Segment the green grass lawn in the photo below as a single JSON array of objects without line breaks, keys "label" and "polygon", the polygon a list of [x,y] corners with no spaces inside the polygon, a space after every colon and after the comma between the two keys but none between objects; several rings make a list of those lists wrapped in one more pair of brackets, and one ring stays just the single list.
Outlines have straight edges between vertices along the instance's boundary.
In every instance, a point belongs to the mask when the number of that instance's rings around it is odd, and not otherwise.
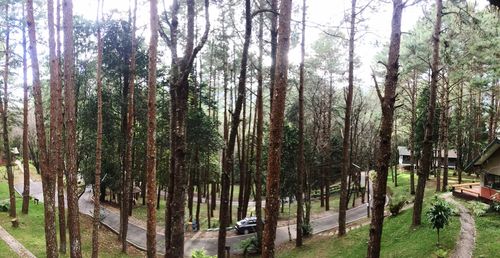
[{"label": "green grass lawn", "polygon": [[[16,203],[20,224],[18,228],[12,228],[9,215],[5,212],[0,212],[0,225],[20,242],[37,257],[45,257],[44,213],[43,204],[35,205],[30,202],[29,215],[23,215],[20,210],[22,202],[22,198],[17,194]],[[117,236],[103,227],[101,227],[100,236],[100,253],[101,257],[144,257],[144,254],[133,248],[129,248],[129,255],[120,254],[121,246],[117,240]],[[83,257],[91,257],[91,238],[92,232],[91,219],[83,214],[80,218],[80,222],[82,241],[82,253]],[[0,178],[0,200],[8,199],[8,187],[5,179]],[[69,257],[69,255],[63,255],[60,257]],[[0,256],[4,257],[2,251]],[[3,246],[0,246],[0,250],[2,250]],[[69,239],[68,242],[69,249]]]},{"label": "green grass lawn", "polygon": [[[438,250],[436,243],[437,237],[436,233],[430,226],[426,220],[424,220],[422,226],[416,229],[410,229],[410,225],[412,214],[412,209],[408,209],[396,217],[389,217],[385,219],[381,247],[381,257],[433,257],[434,252]],[[288,258],[299,257],[366,257],[369,226],[365,226],[351,231],[344,238],[332,237],[316,237],[308,240],[303,248],[286,250],[278,253],[278,257]],[[453,249],[455,245],[455,241],[460,229],[460,225],[458,217],[453,217],[449,225],[441,234],[441,248],[449,251]]]},{"label": "green grass lawn", "polygon": [[500,215],[497,213],[489,213],[485,215],[480,217],[475,217],[475,223],[477,236],[476,237],[476,246],[474,252],[474,257],[485,257],[492,258],[497,257],[500,253]]},{"label": "green grass lawn", "polygon": [[[460,230],[460,223],[458,217],[452,217],[449,225],[441,233],[441,243],[440,247],[436,247],[437,236],[436,231],[432,229],[425,217],[425,212],[428,210],[430,201],[433,197],[435,189],[435,182],[432,180],[427,182],[425,195],[423,217],[421,226],[415,229],[410,228],[413,208],[404,211],[399,215],[395,217],[388,217],[384,220],[384,224],[381,248],[381,257],[436,257],[435,253],[440,249],[446,250],[449,255],[455,246],[455,242]],[[304,248],[295,249],[286,248],[278,253],[277,257],[289,258],[300,257],[365,257],[367,249],[368,235],[369,226],[365,226],[351,231],[344,238],[332,237],[326,237],[316,236],[306,242]],[[413,199],[410,193],[410,174],[399,170],[398,177],[398,186],[395,187],[390,174],[388,180],[388,188],[391,195],[396,195],[403,196],[409,200]],[[415,184],[417,178],[415,175]]]}]

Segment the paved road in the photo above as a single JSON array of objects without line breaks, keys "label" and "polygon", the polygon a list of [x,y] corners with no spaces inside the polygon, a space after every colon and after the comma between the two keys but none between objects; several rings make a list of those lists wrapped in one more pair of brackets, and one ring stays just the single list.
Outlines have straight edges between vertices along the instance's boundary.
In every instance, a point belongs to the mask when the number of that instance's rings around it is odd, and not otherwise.
[{"label": "paved road", "polygon": [[[190,255],[192,251],[200,249],[205,249],[208,255],[216,255],[217,251],[217,238],[205,238],[201,239],[185,240],[185,254]],[[128,242],[140,249],[146,250],[146,229],[129,222],[127,238]],[[338,213],[332,212],[324,217],[310,221],[313,227],[313,233],[315,234],[338,227]],[[102,223],[111,230],[117,233],[119,232],[120,224],[119,214],[113,212],[101,206]],[[85,192],[79,200],[79,207],[80,213],[93,216],[93,204],[91,191],[91,187],[87,186]],[[349,223],[366,217],[367,209],[366,203],[347,211],[347,222]],[[253,235],[240,235],[227,237],[227,245],[231,247],[231,253],[241,253],[239,246],[241,240],[251,237]],[[287,226],[277,228],[276,240],[274,244],[278,245],[287,242],[289,239]],[[42,188],[41,182],[30,182],[30,195],[38,198],[41,202],[43,201]],[[160,254],[163,254],[165,249],[165,238],[163,234],[157,234],[157,249]],[[22,177],[15,185],[16,191],[21,194],[23,187]],[[295,240],[296,234],[296,224],[290,225],[291,237]]]},{"label": "paved road", "polygon": [[[212,255],[217,255],[217,238],[211,239],[200,239],[189,241],[185,248],[185,252],[189,254],[193,251],[199,249],[205,249],[207,254]],[[313,231],[314,234],[320,233],[324,231],[338,227],[338,213],[333,212],[329,215],[312,221]],[[361,219],[366,217],[366,205],[361,205],[347,211],[347,219],[348,223]],[[251,236],[252,235],[241,235],[227,238],[226,245],[231,247],[231,252],[236,253],[241,253],[239,246],[240,241]],[[275,244],[278,245],[282,244],[288,241],[289,239],[287,226],[277,228]],[[292,239],[296,239],[296,226],[294,223],[290,228]]]}]

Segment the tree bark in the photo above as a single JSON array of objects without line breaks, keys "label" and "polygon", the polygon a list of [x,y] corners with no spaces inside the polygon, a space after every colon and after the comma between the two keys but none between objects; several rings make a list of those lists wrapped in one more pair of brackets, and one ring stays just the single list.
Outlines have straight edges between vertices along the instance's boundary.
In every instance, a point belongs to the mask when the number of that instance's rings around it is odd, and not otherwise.
[{"label": "tree bark", "polygon": [[[264,49],[263,44],[263,36],[264,20],[262,12],[259,16],[259,29],[258,33],[259,47],[258,61],[257,78],[257,82],[258,86],[257,91],[257,110],[256,117],[257,115],[256,149],[255,164],[256,162],[255,183],[255,208],[257,220],[257,224],[256,228],[258,249],[259,253],[261,251],[263,230],[262,215],[262,156],[263,134],[263,71],[262,73],[263,65],[263,53]],[[260,6],[264,6],[264,0],[260,0]]]},{"label": "tree bark", "polygon": [[[81,252],[81,243],[79,217],[78,197],[77,174],[77,156],[76,113],[76,103],[74,77],[74,66],[73,12],[73,4],[72,0],[63,0],[63,17],[64,39],[64,60],[65,98],[66,138],[66,154],[67,176],[67,192],[68,214],[68,223],[70,246],[70,257],[75,258],[82,257]],[[51,164],[53,167],[55,164]]]},{"label": "tree bark", "polygon": [[9,141],[8,118],[8,88],[10,48],[10,31],[9,8],[9,1],[5,4],[6,26],[6,34],[5,57],[4,74],[3,79],[4,85],[4,89],[3,102],[0,98],[0,112],[2,116],[4,153],[6,161],[6,168],[8,180],[10,205],[9,212],[9,216],[16,219],[16,205],[14,183],[14,176],[12,170],[12,164],[10,146]]},{"label": "tree bark", "polygon": [[298,152],[297,163],[297,192],[296,197],[297,201],[296,236],[296,247],[302,246],[303,242],[303,219],[304,215],[303,204],[303,189],[305,169],[304,142],[304,73],[305,69],[304,65],[305,53],[305,40],[306,18],[306,0],[303,0],[302,7],[302,18],[301,53],[301,61],[299,67],[299,118],[298,122],[299,138]]},{"label": "tree bark", "polygon": [[14,176],[12,170],[12,166],[11,153],[9,144],[8,123],[8,80],[9,74],[10,42],[10,31],[9,8],[9,1],[5,4],[6,26],[6,37],[5,54],[4,77],[4,90],[3,103],[1,98],[0,100],[0,112],[2,116],[4,149],[4,154],[6,161],[6,168],[8,180],[9,193],[10,205],[9,212],[9,216],[15,218],[16,216],[16,205],[14,183]]},{"label": "tree bark", "polygon": [[[22,29],[22,33],[23,57],[23,102],[23,140],[22,144],[23,146],[22,150],[23,156],[23,165],[24,179],[22,211],[23,214],[28,214],[29,206],[30,185],[29,158],[28,133],[28,95],[27,70],[27,58],[26,51],[27,53],[26,30],[26,24],[23,23]],[[24,2],[22,7],[23,11],[23,19],[26,20],[25,7]]]},{"label": "tree bark", "polygon": [[412,224],[413,227],[421,225],[421,216],[423,205],[423,201],[426,181],[429,174],[432,161],[432,150],[433,122],[435,111],[437,86],[439,73],[439,47],[441,26],[442,4],[442,0],[436,0],[436,20],[434,26],[434,30],[432,38],[433,48],[431,70],[430,96],[428,114],[425,124],[425,131],[422,150],[421,168],[418,170],[419,175],[414,204]]},{"label": "tree bark", "polygon": [[55,187],[55,174],[51,172],[49,164],[49,157],[47,151],[42,98],[41,89],[40,74],[37,49],[36,26],[34,16],[33,0],[27,0],[27,19],[31,62],[33,77],[33,93],[35,101],[35,115],[37,139],[38,143],[40,159],[40,168],[42,177],[42,181],[44,202],[44,206],[46,253],[47,257],[58,257],[55,221],[55,207],[54,203]]},{"label": "tree bark", "polygon": [[136,47],[137,43],[136,38],[136,26],[137,0],[135,0],[133,12],[131,34],[131,46],[130,53],[128,91],[125,133],[125,141],[124,168],[122,191],[123,191],[121,202],[122,209],[121,213],[122,215],[121,236],[122,252],[127,253],[128,242],[127,242],[129,214],[133,208],[130,201],[132,197],[132,191],[133,187],[132,182],[132,158],[133,138],[134,132],[133,128],[134,122],[134,112],[135,100],[134,98],[135,92],[136,62]]},{"label": "tree bark", "polygon": [[270,77],[270,108],[272,108],[274,93],[276,63],[276,59],[278,39],[277,37],[278,31],[278,0],[270,0],[271,10],[273,10],[271,14],[271,25],[270,29],[271,39],[271,56]]},{"label": "tree bark", "polygon": [[248,57],[248,53],[250,44],[252,28],[251,19],[251,4],[250,0],[245,0],[245,34],[244,41],[238,85],[238,94],[234,110],[232,114],[231,125],[228,141],[226,147],[225,158],[223,162],[223,169],[221,177],[221,195],[219,220],[220,224],[218,238],[218,257],[225,257],[226,233],[226,229],[229,225],[230,219],[229,201],[229,176],[233,174],[234,160],[234,151],[239,122],[240,122],[240,115],[242,108],[246,90],[246,78]]},{"label": "tree bark", "polygon": [[343,149],[342,161],[341,178],[341,184],[339,206],[339,217],[338,219],[339,223],[338,235],[342,236],[346,234],[346,212],[348,204],[347,179],[348,175],[350,175],[350,140],[351,118],[352,101],[353,97],[354,71],[354,44],[355,34],[356,12],[356,0],[352,0],[349,40],[349,49],[348,80],[348,87],[346,99],[346,107],[344,120]]},{"label": "tree bark", "polygon": [[385,82],[384,96],[382,97],[377,85],[377,91],[381,101],[382,115],[379,134],[380,139],[378,145],[378,151],[376,157],[376,166],[377,176],[374,183],[373,194],[373,198],[372,215],[369,233],[370,238],[368,244],[367,257],[374,258],[380,257],[380,250],[384,216],[388,170],[390,165],[391,153],[391,138],[393,126],[394,106],[395,103],[396,89],[398,81],[399,57],[401,34],[401,24],[402,14],[404,7],[402,0],[393,0],[392,26],[386,75]]},{"label": "tree bark", "polygon": [[97,17],[97,48],[98,48],[96,72],[97,92],[97,122],[96,145],[96,160],[94,190],[94,208],[93,221],[92,244],[92,258],[99,258],[99,236],[100,214],[101,175],[102,153],[102,137],[103,133],[102,106],[102,83],[101,72],[103,49],[103,41],[101,35],[101,28],[102,24],[100,19],[102,19],[102,5],[104,0],[98,0]]},{"label": "tree bark", "polygon": [[415,134],[416,114],[416,110],[417,88],[417,83],[416,72],[414,68],[413,72],[413,76],[410,90],[411,106],[411,114],[410,139],[410,158],[412,167],[410,174],[410,192],[413,196],[415,193],[415,181],[414,179],[416,163],[415,152]]},{"label": "tree bark", "polygon": [[[48,12],[49,47],[50,71],[50,143],[52,147],[49,152],[50,163],[54,172],[58,177],[64,173],[63,168],[63,158],[62,153],[63,135],[62,131],[63,127],[62,106],[62,92],[60,72],[59,58],[56,53],[56,47],[54,21],[54,4],[53,0],[47,0]],[[64,201],[64,185],[58,183],[57,187],[58,191],[59,233],[59,237],[60,243],[59,250],[62,254],[66,252],[66,229]]]},{"label": "tree bark", "polygon": [[147,162],[146,167],[147,172],[146,176],[147,180],[146,194],[147,198],[147,257],[152,258],[156,257],[156,198],[157,200],[156,191],[156,117],[156,79],[158,32],[158,26],[159,22],[157,4],[157,0],[150,0],[150,28],[151,32],[148,55],[148,68],[149,72],[148,77],[148,110],[147,141]]},{"label": "tree bark", "polygon": [[457,125],[457,142],[456,140],[457,147],[456,145],[457,153],[457,161],[456,168],[458,172],[458,184],[462,184],[462,173],[463,165],[462,167],[463,159],[463,135],[462,123],[463,101],[463,84],[462,81],[459,85],[458,107],[457,108],[457,117],[456,121]]},{"label": "tree bark", "polygon": [[279,212],[279,183],[281,159],[280,161],[281,152],[285,104],[288,73],[288,54],[290,43],[290,25],[292,4],[292,0],[282,0],[280,4],[280,12],[278,34],[278,42],[276,58],[275,84],[274,85],[273,104],[271,110],[270,134],[269,137],[268,172],[266,188],[266,223],[264,227],[263,246],[262,258],[274,257],[274,241],[276,237],[276,229]]},{"label": "tree bark", "polygon": [[209,4],[208,0],[204,0],[205,10],[205,31],[195,48],[194,43],[194,30],[195,8],[194,0],[187,0],[187,27],[186,42],[184,50],[184,55],[182,58],[178,57],[177,48],[178,32],[179,34],[178,21],[179,4],[178,0],[174,0],[171,9],[171,20],[169,23],[170,35],[167,35],[163,29],[159,30],[164,40],[165,40],[171,51],[170,93],[171,97],[170,140],[170,146],[172,155],[170,157],[170,178],[168,190],[169,194],[167,202],[166,222],[165,231],[166,248],[165,257],[184,257],[184,227],[186,179],[186,122],[188,103],[189,76],[192,71],[193,64],[197,54],[201,50],[207,39],[210,26],[208,8]]},{"label": "tree bark", "polygon": [[50,162],[58,162],[54,166],[57,172],[57,194],[59,222],[59,238],[60,242],[59,251],[64,254],[66,253],[67,238],[66,235],[66,214],[64,192],[65,187],[64,182],[65,169],[63,151],[64,142],[63,141],[63,111],[62,86],[61,57],[61,41],[60,37],[61,23],[61,5],[60,0],[57,0],[56,17],[57,40],[56,43],[57,52],[56,56],[57,60],[56,69],[57,69],[56,88],[54,97],[57,98],[56,112],[54,114],[56,117],[56,140],[55,145],[57,149],[54,158],[55,160]]}]

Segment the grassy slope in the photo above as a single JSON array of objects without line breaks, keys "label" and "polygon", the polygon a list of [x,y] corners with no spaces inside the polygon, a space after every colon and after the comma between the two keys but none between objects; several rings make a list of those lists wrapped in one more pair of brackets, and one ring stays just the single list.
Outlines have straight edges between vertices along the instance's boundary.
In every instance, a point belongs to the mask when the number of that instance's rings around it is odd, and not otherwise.
[{"label": "grassy slope", "polygon": [[481,217],[475,217],[476,229],[477,236],[476,237],[476,246],[474,252],[474,257],[497,257],[500,253],[500,215],[491,213]]},{"label": "grassy slope", "polygon": [[[436,232],[432,230],[426,219],[423,219],[423,225],[415,230],[410,229],[410,225],[412,216],[412,209],[408,209],[396,217],[390,217],[385,219],[383,232],[381,257],[432,257],[434,253],[438,249],[435,244],[437,237]],[[365,257],[366,253],[368,237],[368,225],[349,232],[347,236],[343,238],[331,237],[316,237],[307,241],[304,248],[298,249],[287,249],[278,253],[278,257],[341,257]],[[453,217],[449,225],[441,234],[441,248],[448,250],[453,250],[456,238],[460,230],[460,225],[458,217]],[[389,176],[388,185],[392,193],[405,196],[410,198],[409,191],[409,174],[402,173],[398,175],[398,187],[394,187],[390,177]],[[433,195],[435,185],[430,183],[426,191],[426,199],[425,203],[428,204]],[[424,212],[428,209],[428,205],[425,206]]]},{"label": "grassy slope", "polygon": [[[22,198],[17,194],[18,218],[20,222],[19,228],[15,229],[10,226],[10,218],[7,213],[0,213],[0,224],[3,227],[37,257],[45,257],[44,217],[43,212],[43,204],[35,205],[31,202],[28,216],[21,214],[20,209],[22,202]],[[106,229],[101,228],[100,235],[100,255],[103,257],[143,257],[145,254],[129,247],[129,255],[120,254],[121,246],[117,240],[117,236]],[[91,220],[86,216],[80,216],[82,240],[82,251],[83,257],[91,257],[91,239],[92,229]],[[0,179],[0,200],[8,199],[8,187],[3,175]],[[69,257],[69,255],[61,256],[62,257]],[[3,249],[0,245],[0,251]]]}]

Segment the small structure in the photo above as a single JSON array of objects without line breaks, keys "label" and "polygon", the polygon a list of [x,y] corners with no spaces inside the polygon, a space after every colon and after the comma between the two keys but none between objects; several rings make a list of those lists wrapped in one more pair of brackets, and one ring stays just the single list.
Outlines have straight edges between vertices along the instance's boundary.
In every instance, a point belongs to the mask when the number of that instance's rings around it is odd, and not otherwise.
[{"label": "small structure", "polygon": [[[412,164],[411,158],[410,151],[406,146],[398,146],[398,151],[399,155],[398,162],[399,166],[403,168],[411,168]],[[457,160],[457,154],[456,150],[452,149],[448,150],[448,168],[455,169]],[[433,158],[435,164],[442,164],[442,161],[444,161],[444,152],[443,150],[440,156],[442,158],[439,158],[438,152],[436,149],[433,153],[434,157]]]},{"label": "small structure", "polygon": [[411,167],[412,165],[410,151],[407,147],[403,146],[398,146],[398,151],[399,155],[398,162],[399,166],[404,167]]},{"label": "small structure", "polygon": [[482,151],[480,155],[473,160],[465,169],[467,171],[471,171],[473,170],[479,172],[480,176],[480,186],[478,190],[478,197],[483,200],[487,201],[491,201],[495,198],[500,200],[500,139],[496,138]]}]

